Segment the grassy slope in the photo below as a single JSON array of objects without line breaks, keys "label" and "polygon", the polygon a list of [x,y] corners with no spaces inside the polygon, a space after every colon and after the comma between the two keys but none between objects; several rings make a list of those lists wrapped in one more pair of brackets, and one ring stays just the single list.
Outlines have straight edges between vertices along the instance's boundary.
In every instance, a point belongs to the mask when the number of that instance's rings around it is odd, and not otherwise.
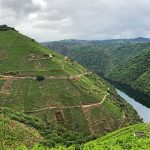
[{"label": "grassy slope", "polygon": [[[105,81],[93,74],[89,75],[81,76],[80,80],[62,79],[46,79],[43,81],[39,82],[34,79],[10,79],[8,78],[4,80],[0,78],[0,86],[1,90],[0,95],[0,105],[24,112],[31,112],[34,110],[45,108],[52,106],[58,107],[55,109],[49,109],[32,113],[32,115],[36,116],[43,119],[50,120],[54,122],[59,123],[75,131],[84,132],[90,134],[90,128],[93,129],[95,134],[104,134],[105,132],[109,132],[118,128],[121,126],[125,126],[140,121],[138,116],[131,106],[124,102],[117,96],[115,92]],[[84,72],[87,72],[87,70],[74,61],[66,61],[63,56],[43,47],[31,39],[17,32],[12,30],[6,31],[0,31],[0,75],[9,75],[14,74],[14,76],[30,76],[35,77],[38,75],[44,75],[45,77],[51,75],[58,76],[68,76],[77,75]],[[62,106],[72,106],[84,104],[91,104],[101,102],[104,97],[107,93],[110,93],[105,102],[104,105],[100,106],[97,108],[93,108],[89,111],[90,113],[90,120],[93,120],[89,123],[87,119],[86,113],[80,108],[71,108],[73,109],[62,108]],[[56,57],[46,59],[42,59],[46,53],[48,55],[52,54]],[[29,61],[30,54],[34,54],[34,61]],[[123,112],[125,113],[127,119],[123,119]],[[108,92],[108,86],[110,89]]]},{"label": "grassy slope", "polygon": [[150,50],[148,50],[146,51],[141,53],[136,56],[120,66],[110,73],[109,78],[112,80],[126,84],[128,84],[132,86],[134,88],[148,95],[150,94],[150,88],[149,90],[150,84],[149,86],[150,81],[150,77],[149,79],[150,73],[149,69],[150,63]]},{"label": "grassy slope", "polygon": [[[107,150],[105,149],[118,150],[126,149],[137,150],[148,149],[150,146],[150,136],[149,132],[150,128],[150,124],[136,124],[138,125],[129,126],[129,127],[118,130],[99,139],[88,143],[83,146],[83,150]],[[138,136],[134,137],[134,133],[136,132],[144,132],[144,136]]]},{"label": "grassy slope", "polygon": [[32,147],[34,144],[39,142],[40,140],[41,142],[42,137],[38,132],[37,130],[36,130],[32,127],[26,125],[17,121],[12,120],[7,117],[3,118],[5,117],[1,114],[0,115],[0,149],[3,149],[5,146],[5,150],[7,146],[11,149],[16,147],[20,145],[26,145],[28,147]]},{"label": "grassy slope", "polygon": [[[72,67],[72,65],[68,63],[64,63],[66,62],[62,56],[43,47],[39,44],[33,41],[29,38],[17,32],[12,30],[7,30],[9,31],[0,31],[0,61],[1,59],[0,68],[0,73],[6,73],[11,71],[12,70],[17,72],[18,71],[21,75],[30,73],[30,71],[36,75],[40,73],[44,72],[44,74],[50,75],[56,71],[56,75],[61,74],[65,71],[62,70],[64,66],[66,72],[64,73],[69,74],[78,73],[85,70],[84,68],[75,63],[76,67]],[[39,58],[39,59],[44,57],[43,54],[53,54],[56,56],[52,59],[42,60],[38,61],[34,61],[32,62],[28,60],[30,58],[30,54],[34,54],[35,58]],[[68,67],[71,70],[67,70]]]},{"label": "grassy slope", "polygon": [[[45,118],[45,120],[42,120],[33,116],[26,115],[24,114],[11,109],[2,107],[1,109],[0,107],[0,116],[3,116],[3,118],[1,117],[0,131],[1,137],[0,135],[1,143],[3,140],[3,146],[7,146],[16,147],[23,144],[28,147],[32,147],[34,144],[38,142],[43,145],[49,147],[54,147],[59,144],[60,145],[66,145],[68,146],[72,144],[81,144],[92,139],[94,137],[80,133],[69,130],[60,125],[56,125],[55,123],[50,121]],[[33,132],[33,131],[37,131],[39,132],[41,136],[40,137],[34,136],[37,132]],[[4,125],[4,120],[6,120],[5,123]],[[28,132],[31,130],[31,133]],[[5,119],[3,119],[4,117],[5,115]],[[24,141],[20,141],[23,140],[24,138]]]},{"label": "grassy slope", "polygon": [[[100,138],[94,141],[88,142],[90,143],[85,144],[79,148],[78,146],[78,149],[83,150],[109,150],[107,149],[114,150],[121,150],[125,149],[136,150],[145,150],[149,149],[150,145],[150,136],[149,132],[150,128],[150,124],[138,124],[136,125],[131,126],[124,128],[123,128],[107,135]],[[77,149],[74,146],[67,148],[59,146],[57,147],[59,148],[49,149],[52,150],[73,150]],[[45,149],[50,150],[47,148],[42,146],[36,145],[35,145],[33,149],[34,150],[43,150]],[[144,136],[141,136],[137,134],[140,132],[144,133]],[[26,150],[26,148],[21,146],[19,150]],[[135,137],[134,134],[134,133],[137,133]]]}]

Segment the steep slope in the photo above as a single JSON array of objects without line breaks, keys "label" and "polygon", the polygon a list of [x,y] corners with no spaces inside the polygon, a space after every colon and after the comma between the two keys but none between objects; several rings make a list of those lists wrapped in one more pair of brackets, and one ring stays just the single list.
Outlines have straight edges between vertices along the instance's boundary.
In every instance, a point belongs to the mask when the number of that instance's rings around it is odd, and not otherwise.
[{"label": "steep slope", "polygon": [[103,75],[109,71],[110,69],[114,68],[115,61],[112,55],[111,55],[101,46],[92,45],[84,42],[78,41],[74,43],[71,42],[73,41],[57,41],[59,42],[45,43],[44,45],[51,49],[52,49],[58,52],[75,60],[92,71],[98,74],[102,74]]},{"label": "steep slope", "polygon": [[[115,68],[119,65],[123,63],[140,52],[150,48],[150,43],[141,43],[131,42],[127,40],[116,40],[96,41],[90,41],[72,40],[66,40],[62,41],[52,42],[43,43],[43,45],[47,46],[47,47],[56,51],[77,61],[82,65],[93,71],[98,74],[101,74],[105,76]],[[137,39],[133,39],[133,41],[136,40]],[[140,41],[140,39],[136,41]]]},{"label": "steep slope", "polygon": [[[73,150],[77,149],[84,150],[109,150],[107,149],[116,150],[124,150],[122,149],[131,150],[145,150],[149,149],[150,145],[150,136],[149,132],[150,128],[150,124],[139,124],[131,126],[130,126],[116,131],[100,138],[94,141],[92,141],[79,147],[78,145],[75,149],[75,146],[72,146],[68,148],[60,146],[61,147],[49,149],[52,150]],[[34,149],[38,150],[45,149],[50,150],[47,148],[42,146],[36,145],[35,144]],[[24,148],[19,148],[22,150],[26,149],[23,147]]]},{"label": "steep slope", "polygon": [[112,80],[115,81],[122,83],[131,85],[133,88],[138,90],[150,96],[150,50],[147,50],[137,55],[133,58],[128,61],[117,68],[110,73],[108,77]]},{"label": "steep slope", "polygon": [[80,133],[75,132],[67,129],[60,125],[54,124],[56,123],[49,121],[51,120],[42,120],[39,118],[32,116],[26,115],[24,114],[11,109],[9,108],[4,107],[0,108],[0,120],[1,118],[0,125],[0,146],[5,147],[5,150],[7,146],[8,147],[15,148],[19,146],[20,145],[24,145],[29,148],[31,148],[35,143],[39,143],[44,146],[50,147],[54,147],[58,145],[64,145],[69,146],[73,144],[79,144],[84,143],[93,139],[93,137]]},{"label": "steep slope", "polygon": [[150,128],[150,124],[138,124],[136,125],[127,127],[116,131],[101,138],[95,141],[90,142],[84,145],[82,149],[85,150],[91,150],[89,149],[96,150],[104,150],[108,149],[115,150],[127,149],[136,150],[149,149],[150,145],[150,134],[149,132]]},{"label": "steep slope", "polygon": [[77,63],[68,58],[54,52],[42,46],[33,40],[9,28],[8,30],[0,31],[0,101],[0,105],[2,106],[11,108],[20,112],[33,115],[42,119],[51,121],[66,127],[74,131],[83,132],[87,134],[101,134],[112,131],[122,126],[135,123],[140,121],[138,116],[131,106],[118,97],[114,89],[103,80]]},{"label": "steep slope", "polygon": [[19,122],[14,120],[12,120],[7,117],[3,118],[5,117],[1,114],[0,115],[0,148],[1,150],[9,148],[10,149],[12,149],[18,146],[25,145],[28,147],[33,147],[34,144],[37,143],[43,139],[43,137],[39,134],[37,130],[34,129],[34,128]]}]

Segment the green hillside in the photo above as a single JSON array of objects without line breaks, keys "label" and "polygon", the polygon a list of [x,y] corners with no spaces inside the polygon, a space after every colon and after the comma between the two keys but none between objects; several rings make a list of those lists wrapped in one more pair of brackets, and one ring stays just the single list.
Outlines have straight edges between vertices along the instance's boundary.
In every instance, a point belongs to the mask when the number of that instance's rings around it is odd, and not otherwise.
[{"label": "green hillside", "polygon": [[[140,43],[128,42],[131,40],[120,40],[92,41],[72,40],[62,40],[64,41],[60,41],[43,43],[43,45],[47,46],[47,47],[56,51],[75,60],[84,66],[98,74],[101,74],[105,76],[114,69],[118,66],[134,56],[140,52],[145,50],[150,49],[150,43]],[[138,40],[137,40],[137,41],[141,42]]]},{"label": "green hillside", "polygon": [[130,85],[135,89],[140,91],[150,96],[150,62],[150,50],[148,50],[136,55],[136,56],[125,63],[121,65],[110,73],[109,77],[111,80],[126,84]]},{"label": "green hillside", "polygon": [[6,29],[8,30],[1,30],[0,33],[0,106],[9,108],[41,119],[45,122],[49,121],[60,125],[70,130],[83,133],[87,135],[102,135],[127,125],[134,124],[141,121],[135,110],[128,104],[125,101],[118,97],[114,89],[109,84],[74,61],[42,46],[33,40],[19,33],[11,28]]},{"label": "green hillside", "polygon": [[72,131],[67,129],[62,126],[50,121],[51,120],[42,120],[39,118],[32,116],[26,115],[20,112],[18,112],[12,109],[4,107],[3,107],[1,108],[0,109],[0,143],[1,148],[0,149],[4,150],[8,147],[9,149],[16,148],[19,146],[24,145],[28,148],[32,148],[35,143],[39,143],[41,145],[48,147],[54,147],[58,145],[64,145],[69,146],[73,144],[81,144],[91,140],[95,137],[94,136],[90,136],[85,134]]},{"label": "green hillside", "polygon": [[149,132],[150,128],[150,124],[136,124],[138,125],[130,126],[126,128],[121,129],[114,132],[94,141],[88,143],[84,145],[82,149],[85,150],[108,150],[106,149],[117,150],[127,149],[134,150],[145,150],[149,149],[150,145],[150,134]]},{"label": "green hillside", "polygon": [[12,120],[7,117],[3,118],[5,117],[1,114],[0,115],[0,148],[1,150],[9,148],[10,149],[23,145],[26,145],[28,147],[33,147],[34,144],[37,143],[43,139],[43,138],[39,133],[39,132],[32,127],[29,126],[14,120]]},{"label": "green hillside", "polygon": [[[51,150],[73,150],[77,149],[82,150],[109,150],[107,149],[114,150],[145,150],[149,149],[150,145],[150,134],[149,132],[150,128],[150,124],[138,124],[136,125],[135,125],[120,129],[107,135],[100,138],[94,141],[92,141],[81,146],[75,148],[75,146],[72,146],[68,148],[60,146],[59,146],[56,148],[49,149],[45,147],[41,146],[37,144],[34,145],[33,150],[46,150],[44,149]],[[27,150],[26,147],[22,146],[18,149],[21,150]]]},{"label": "green hillside", "polygon": [[80,42],[74,43],[72,45],[71,41],[67,41],[65,42],[63,41],[57,42],[48,43],[44,44],[44,45],[64,55],[65,56],[67,56],[78,62],[92,71],[98,74],[104,74],[108,73],[109,70],[115,67],[115,60],[111,54],[109,54],[109,53],[104,47],[100,46],[93,45],[86,43],[78,43]]}]

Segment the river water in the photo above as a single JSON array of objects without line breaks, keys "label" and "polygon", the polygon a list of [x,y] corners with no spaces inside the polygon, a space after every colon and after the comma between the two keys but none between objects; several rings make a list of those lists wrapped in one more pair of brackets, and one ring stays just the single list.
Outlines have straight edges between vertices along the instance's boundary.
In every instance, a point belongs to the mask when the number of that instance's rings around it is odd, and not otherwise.
[{"label": "river water", "polygon": [[[140,94],[139,98],[137,93],[135,94],[131,93],[130,91],[130,95],[129,97],[127,90],[126,92],[121,89],[116,88],[116,90],[119,96],[121,97],[134,107],[134,108],[138,113],[145,123],[150,123],[150,109],[149,104],[150,106],[150,100],[149,98],[144,96],[142,98],[141,94]],[[132,95],[133,94],[133,97]]]}]

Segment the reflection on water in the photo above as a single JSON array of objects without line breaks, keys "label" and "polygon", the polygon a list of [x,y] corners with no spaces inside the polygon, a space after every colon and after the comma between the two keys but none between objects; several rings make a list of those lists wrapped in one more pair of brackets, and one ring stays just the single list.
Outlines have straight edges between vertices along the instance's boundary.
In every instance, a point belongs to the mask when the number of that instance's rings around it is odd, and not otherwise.
[{"label": "reflection on water", "polygon": [[134,90],[130,87],[126,85],[119,84],[117,83],[111,82],[111,84],[113,84],[116,89],[116,90],[118,94],[119,95],[124,99],[130,104],[131,104],[138,113],[145,123],[150,123],[150,97],[147,96],[135,90]]},{"label": "reflection on water", "polygon": [[120,90],[116,89],[116,90],[118,94],[119,95],[129,103],[131,104],[141,117],[145,123],[150,123],[150,108],[147,107],[136,101],[134,101],[136,100],[130,97],[126,94]]},{"label": "reflection on water", "polygon": [[124,92],[125,93],[130,97],[141,104],[148,108],[150,108],[150,97],[147,96],[137,91],[126,85],[118,84],[113,82],[112,84],[116,87],[115,88],[119,89],[119,90]]}]

